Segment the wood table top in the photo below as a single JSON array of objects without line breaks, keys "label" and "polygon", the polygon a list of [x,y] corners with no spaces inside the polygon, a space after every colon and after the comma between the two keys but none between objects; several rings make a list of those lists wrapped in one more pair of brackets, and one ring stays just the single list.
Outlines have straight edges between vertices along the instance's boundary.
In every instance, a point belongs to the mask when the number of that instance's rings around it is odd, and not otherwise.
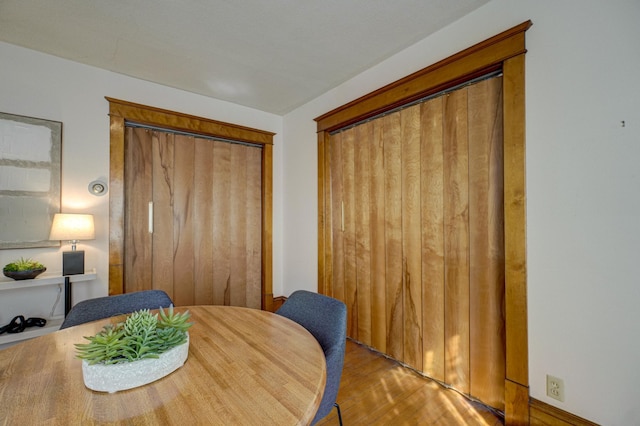
[{"label": "wood table top", "polygon": [[193,306],[174,308],[178,313],[188,309],[191,313],[189,357],[182,367],[162,379],[141,387],[111,394],[92,391],[84,386],[81,363],[76,357],[74,343],[85,343],[83,336],[95,335],[104,325],[125,317],[102,320],[65,329],[27,341],[0,351],[0,424],[131,424],[150,425],[171,424],[192,425],[197,424],[218,425],[303,425],[311,422],[319,406],[325,388],[326,368],[323,350],[310,333],[293,321],[269,312],[246,308],[223,306]]}]

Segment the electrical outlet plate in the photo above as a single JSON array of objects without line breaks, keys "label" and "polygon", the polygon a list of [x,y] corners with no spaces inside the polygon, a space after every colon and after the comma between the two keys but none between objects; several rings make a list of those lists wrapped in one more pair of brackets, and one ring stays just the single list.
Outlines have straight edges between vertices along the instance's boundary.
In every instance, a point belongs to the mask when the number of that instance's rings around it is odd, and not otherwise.
[{"label": "electrical outlet plate", "polygon": [[547,396],[548,396],[559,401],[564,402],[565,396],[565,392],[564,383],[562,379],[550,375],[546,375],[546,380]]}]

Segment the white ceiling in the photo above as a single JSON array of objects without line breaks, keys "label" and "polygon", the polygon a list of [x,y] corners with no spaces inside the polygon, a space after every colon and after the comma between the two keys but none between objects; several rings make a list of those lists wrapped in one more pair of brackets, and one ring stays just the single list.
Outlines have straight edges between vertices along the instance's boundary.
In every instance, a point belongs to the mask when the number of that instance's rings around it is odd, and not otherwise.
[{"label": "white ceiling", "polygon": [[119,73],[281,115],[287,113],[485,4],[490,0],[135,0],[0,0],[0,40],[6,42]]}]

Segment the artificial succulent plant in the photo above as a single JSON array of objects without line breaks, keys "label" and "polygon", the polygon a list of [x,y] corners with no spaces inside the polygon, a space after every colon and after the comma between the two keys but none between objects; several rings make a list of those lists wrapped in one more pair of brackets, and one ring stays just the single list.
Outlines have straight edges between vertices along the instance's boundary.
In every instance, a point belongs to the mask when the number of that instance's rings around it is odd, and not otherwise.
[{"label": "artificial succulent plant", "polygon": [[189,310],[182,313],[174,313],[172,305],[166,311],[161,307],[158,314],[152,314],[148,309],[137,311],[127,316],[126,321],[116,324],[108,324],[96,335],[84,338],[90,342],[75,344],[78,358],[85,360],[91,365],[96,364],[115,364],[129,362],[147,358],[158,358],[160,354],[187,341],[187,329],[194,324],[189,322],[190,316]]},{"label": "artificial succulent plant", "polygon": [[3,270],[10,272],[17,272],[22,271],[43,269],[46,267],[41,263],[36,261],[29,258],[26,259],[21,257],[21,258],[10,263],[4,266]]}]

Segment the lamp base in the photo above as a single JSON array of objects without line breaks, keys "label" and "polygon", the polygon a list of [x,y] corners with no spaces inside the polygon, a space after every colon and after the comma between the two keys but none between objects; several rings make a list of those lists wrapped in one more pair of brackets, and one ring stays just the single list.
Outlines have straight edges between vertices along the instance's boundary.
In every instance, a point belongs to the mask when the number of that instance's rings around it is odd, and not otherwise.
[{"label": "lamp base", "polygon": [[67,251],[63,252],[63,276],[71,275],[84,274],[85,270],[84,263],[84,251],[78,250],[80,251]]}]

